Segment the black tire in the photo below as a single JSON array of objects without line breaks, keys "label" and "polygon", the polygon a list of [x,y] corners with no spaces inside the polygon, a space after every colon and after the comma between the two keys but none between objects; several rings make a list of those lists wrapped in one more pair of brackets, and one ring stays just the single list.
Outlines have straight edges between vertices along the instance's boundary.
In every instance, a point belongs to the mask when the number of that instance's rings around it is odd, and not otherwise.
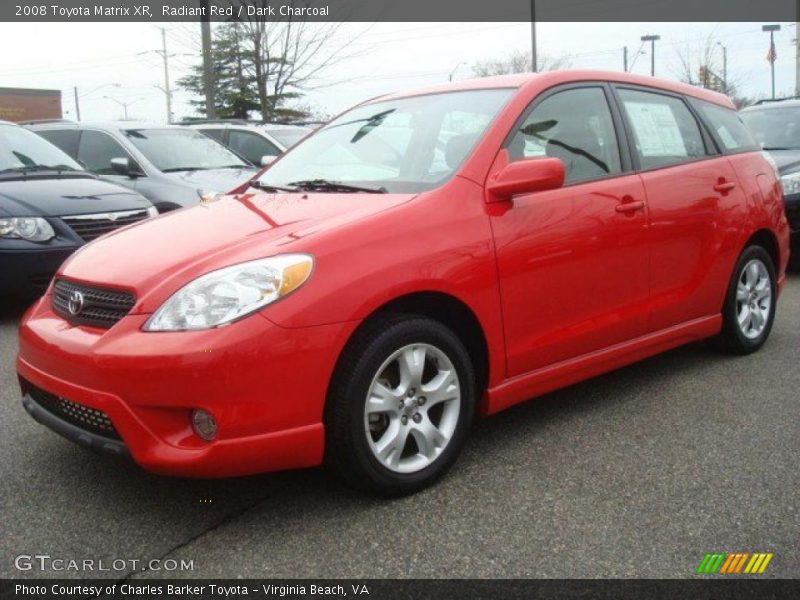
[{"label": "black tire", "polygon": [[[426,317],[411,315],[388,315],[374,318],[358,331],[345,349],[338,363],[329,389],[325,414],[326,436],[325,462],[353,487],[372,493],[388,496],[399,496],[413,493],[433,483],[451,467],[460,452],[470,427],[475,409],[476,379],[470,356],[459,338],[449,329],[439,322]],[[427,466],[415,472],[399,473],[391,470],[382,464],[371,450],[365,426],[365,406],[373,379],[389,357],[395,352],[411,344],[428,344],[443,352],[452,364],[456,372],[460,389],[460,406],[454,431],[439,455]]]},{"label": "black tire", "polygon": [[[754,352],[761,348],[768,338],[772,328],[776,311],[777,295],[775,269],[772,259],[767,251],[759,245],[749,245],[741,254],[737,262],[730,280],[722,311],[723,321],[722,331],[714,340],[717,347],[722,351],[733,354],[746,355]],[[753,260],[760,261],[765,266],[769,276],[769,282],[771,293],[771,307],[763,330],[756,338],[748,338],[744,333],[738,322],[737,297],[737,285],[745,267]]]}]

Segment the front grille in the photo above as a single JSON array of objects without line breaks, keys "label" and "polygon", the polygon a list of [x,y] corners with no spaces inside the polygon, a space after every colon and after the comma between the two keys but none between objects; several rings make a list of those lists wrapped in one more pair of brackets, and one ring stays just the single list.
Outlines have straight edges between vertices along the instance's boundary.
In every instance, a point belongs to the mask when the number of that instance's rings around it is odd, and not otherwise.
[{"label": "front grille", "polygon": [[[135,304],[135,298],[132,293],[123,291],[88,286],[59,279],[54,285],[52,304],[54,311],[72,324],[81,325],[88,325],[108,329],[128,314]],[[82,298],[82,302],[77,299],[78,294]]]},{"label": "front grille", "polygon": [[147,210],[134,210],[132,211],[117,212],[87,215],[67,216],[61,218],[69,227],[85,241],[89,242],[105,234],[125,226],[145,219],[148,215]]},{"label": "front grille", "polygon": [[107,414],[102,411],[85,406],[52,394],[25,381],[22,389],[27,393],[43,408],[52,414],[73,425],[90,433],[116,440],[122,440]]}]

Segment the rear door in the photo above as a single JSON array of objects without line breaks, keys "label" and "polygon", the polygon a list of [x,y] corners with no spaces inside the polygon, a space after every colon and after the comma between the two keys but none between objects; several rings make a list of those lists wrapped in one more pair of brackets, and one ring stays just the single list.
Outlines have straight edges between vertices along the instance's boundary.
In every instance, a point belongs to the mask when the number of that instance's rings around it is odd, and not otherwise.
[{"label": "rear door", "polygon": [[734,171],[726,157],[722,156],[683,96],[645,88],[620,86],[615,87],[631,142],[633,158],[645,187],[649,215],[651,311],[648,330],[656,331],[717,313],[722,309],[719,287],[721,265],[718,254],[730,244],[730,232],[726,231],[728,215],[739,210],[744,200]]},{"label": "rear door", "polygon": [[490,215],[496,247],[506,341],[509,377],[529,372],[640,336],[646,332],[648,312],[648,239],[644,188],[639,176],[631,171],[624,138],[618,135],[618,115],[608,101],[611,89],[599,82],[557,88],[537,98],[511,131],[505,147],[510,161],[549,156],[563,160],[567,174],[564,188],[516,196]]}]

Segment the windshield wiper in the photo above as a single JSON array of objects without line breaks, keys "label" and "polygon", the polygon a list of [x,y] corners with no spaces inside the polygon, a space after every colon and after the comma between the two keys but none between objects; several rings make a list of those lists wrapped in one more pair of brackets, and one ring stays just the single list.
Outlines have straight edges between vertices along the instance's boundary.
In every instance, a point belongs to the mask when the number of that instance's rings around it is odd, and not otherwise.
[{"label": "windshield wiper", "polygon": [[371,193],[389,193],[385,187],[375,188],[356,186],[324,179],[314,179],[312,180],[302,180],[288,183],[288,185],[299,189],[309,191],[332,192],[337,192],[348,193],[352,192]]},{"label": "windshield wiper", "polygon": [[283,187],[264,183],[259,180],[257,180],[250,182],[250,186],[261,190],[273,193],[280,192],[285,192],[296,193],[298,190],[295,188]]},{"label": "windshield wiper", "polygon": [[163,173],[178,172],[186,172],[203,170],[207,170],[209,167],[175,167],[173,168],[163,169],[162,171]]},{"label": "windshield wiper", "polygon": [[767,151],[771,151],[792,150],[796,150],[800,148],[781,147],[777,146],[764,146],[762,150]]},{"label": "windshield wiper", "polygon": [[48,171],[53,171],[57,172],[68,171],[74,172],[78,170],[66,165],[51,165],[53,166],[45,165],[35,164],[25,166],[8,168],[0,170],[0,174],[13,173],[27,174],[28,173]]}]

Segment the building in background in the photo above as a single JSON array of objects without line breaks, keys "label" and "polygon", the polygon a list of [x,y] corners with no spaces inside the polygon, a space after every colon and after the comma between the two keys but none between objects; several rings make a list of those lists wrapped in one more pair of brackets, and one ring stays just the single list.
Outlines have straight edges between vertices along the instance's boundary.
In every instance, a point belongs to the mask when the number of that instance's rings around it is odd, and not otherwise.
[{"label": "building in background", "polygon": [[0,87],[0,120],[16,122],[45,119],[62,119],[62,112],[61,90],[13,88],[6,88]]}]

